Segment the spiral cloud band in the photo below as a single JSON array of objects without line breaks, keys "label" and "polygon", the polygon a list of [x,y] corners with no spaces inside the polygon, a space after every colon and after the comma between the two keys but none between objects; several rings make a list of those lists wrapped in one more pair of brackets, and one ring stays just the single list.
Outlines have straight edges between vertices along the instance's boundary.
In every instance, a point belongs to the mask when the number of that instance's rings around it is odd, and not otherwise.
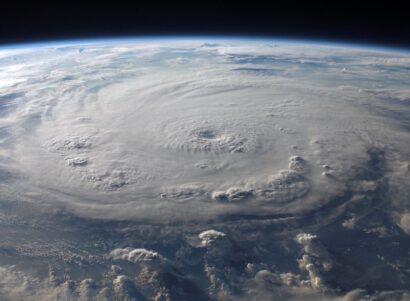
[{"label": "spiral cloud band", "polygon": [[[152,40],[59,45],[0,50],[0,224],[4,230],[0,251],[0,292],[10,300],[70,300],[75,297],[81,300],[233,300],[298,300],[303,296],[317,300],[406,300],[410,276],[402,267],[410,265],[401,246],[409,243],[410,105],[410,57],[405,53],[373,49],[264,41],[171,41]],[[367,265],[372,265],[379,278],[371,284],[353,267],[368,249],[338,242],[330,233],[360,237],[370,245],[385,238],[386,244],[396,242],[396,259],[390,258],[385,248],[369,256]],[[383,272],[396,266],[397,279],[386,280]],[[44,258],[55,262],[44,278]],[[388,263],[377,262],[381,255]],[[38,275],[29,274],[36,267]],[[71,280],[63,280],[65,272]]]}]

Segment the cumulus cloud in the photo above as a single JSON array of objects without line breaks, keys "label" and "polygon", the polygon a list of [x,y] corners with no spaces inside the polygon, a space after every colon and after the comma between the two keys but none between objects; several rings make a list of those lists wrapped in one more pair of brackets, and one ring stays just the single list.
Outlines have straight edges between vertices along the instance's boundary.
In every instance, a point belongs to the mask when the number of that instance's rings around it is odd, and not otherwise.
[{"label": "cumulus cloud", "polygon": [[308,233],[299,233],[295,238],[298,243],[303,246],[304,253],[300,259],[298,260],[300,269],[308,272],[311,286],[315,289],[321,289],[325,286],[322,279],[321,272],[327,272],[333,268],[333,261],[330,255],[324,246],[320,242],[317,237],[318,236]]},{"label": "cumulus cloud", "polygon": [[152,251],[143,248],[135,249],[129,248],[125,248],[123,249],[116,249],[112,251],[111,250],[110,256],[114,259],[118,259],[127,260],[135,263],[144,262],[152,262],[164,260],[162,256],[156,252]]},{"label": "cumulus cloud", "polygon": [[213,245],[216,241],[225,239],[226,235],[224,233],[214,230],[210,229],[212,230],[208,230],[201,232],[198,236],[201,241],[201,245],[205,247],[207,247]]},{"label": "cumulus cloud", "polygon": [[55,300],[59,301],[78,300],[84,301],[93,300],[97,300],[106,301],[107,299],[101,296],[97,297],[99,292],[92,279],[85,279],[77,284],[73,281],[69,280],[64,281],[58,284],[49,281],[50,279],[43,281],[37,278],[19,271],[12,267],[8,268],[1,267],[0,270],[1,279],[0,286],[0,294],[5,301],[28,300],[41,300],[50,301]]}]

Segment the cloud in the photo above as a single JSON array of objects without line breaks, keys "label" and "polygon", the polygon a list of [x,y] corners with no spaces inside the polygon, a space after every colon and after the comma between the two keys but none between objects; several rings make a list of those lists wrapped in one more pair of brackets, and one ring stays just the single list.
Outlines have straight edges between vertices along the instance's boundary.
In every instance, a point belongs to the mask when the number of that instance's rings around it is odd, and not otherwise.
[{"label": "cloud", "polygon": [[239,202],[249,200],[264,202],[284,203],[293,201],[306,195],[309,191],[310,185],[306,178],[302,175],[308,171],[306,162],[301,156],[294,156],[289,159],[289,166],[290,170],[281,170],[278,175],[271,176],[263,182],[257,183],[249,183],[241,187],[231,187],[224,191],[215,191],[212,193],[212,197],[215,201],[222,202]]},{"label": "cloud", "polygon": [[298,260],[300,269],[308,272],[312,288],[317,289],[321,289],[325,288],[322,277],[322,272],[327,272],[332,269],[334,264],[332,259],[325,247],[321,244],[316,235],[313,235],[309,233],[298,233],[295,238],[298,243],[303,246],[304,253],[300,259]]},{"label": "cloud", "polygon": [[405,213],[401,215],[400,216],[398,224],[403,231],[410,235],[410,213]]},{"label": "cloud", "polygon": [[224,233],[214,230],[210,229],[212,230],[207,230],[200,233],[198,236],[201,241],[201,245],[205,247],[209,247],[211,246],[219,240],[223,240],[227,237],[226,236]]},{"label": "cloud", "polygon": [[[185,41],[180,43],[165,42],[59,46],[0,53],[0,81],[0,223],[4,239],[0,246],[0,259],[11,264],[0,269],[0,294],[9,300],[101,300],[126,299],[205,300],[329,300],[333,301],[384,300],[406,300],[408,293],[400,290],[409,282],[405,272],[406,252],[401,252],[410,231],[408,197],[409,156],[408,109],[404,104],[408,97],[408,56],[399,53],[303,44]],[[366,250],[362,245],[353,243],[350,238],[376,248],[384,260],[377,259],[372,266],[374,292],[362,290],[369,285],[355,268]],[[55,264],[55,271],[46,276],[48,262]],[[347,279],[334,276],[341,269]],[[398,280],[388,278],[392,269]],[[340,237],[346,237],[345,245],[339,243]]]},{"label": "cloud", "polygon": [[125,260],[136,263],[144,262],[158,262],[163,260],[162,256],[156,252],[147,250],[142,248],[136,249],[129,248],[125,248],[123,249],[116,249],[112,251],[111,250],[110,257],[111,257],[116,260],[120,259]]},{"label": "cloud", "polygon": [[[25,68],[15,67],[13,72],[27,78],[43,75],[42,81],[24,82],[15,87],[5,89],[5,95],[19,95],[18,106],[12,109],[3,121],[14,140],[15,147],[7,158],[16,158],[14,167],[25,179],[24,185],[35,187],[43,196],[43,202],[64,204],[75,212],[92,217],[119,218],[157,218],[156,210],[160,206],[163,219],[175,219],[182,205],[178,203],[188,200],[196,205],[184,205],[185,219],[196,210],[195,218],[208,218],[218,212],[222,214],[241,212],[237,203],[254,199],[275,203],[269,208],[261,208],[260,213],[307,210],[315,207],[313,199],[320,200],[323,194],[336,193],[329,183],[332,178],[321,180],[317,171],[316,161],[326,161],[333,167],[325,172],[335,177],[340,174],[347,175],[359,161],[360,152],[368,146],[359,137],[364,130],[376,133],[379,127],[363,129],[354,121],[358,119],[351,101],[334,102],[333,99],[356,99],[360,102],[367,98],[360,91],[335,89],[327,85],[324,78],[306,77],[299,65],[326,64],[327,79],[339,75],[332,68],[343,57],[342,64],[356,64],[362,60],[370,60],[369,56],[383,58],[382,54],[368,54],[350,49],[318,47],[313,49],[300,45],[248,45],[228,43],[199,48],[189,42],[172,45],[166,44],[110,46],[89,45],[79,52],[76,46],[59,47],[18,54],[17,60],[32,61],[40,58],[44,63],[32,65],[29,74]],[[296,68],[291,78],[279,78],[274,75],[256,78],[249,74],[237,75],[230,70],[237,68],[266,68],[275,62],[280,62],[278,69]],[[152,60],[162,61],[162,56],[166,53],[180,57],[179,49],[201,60],[194,63],[196,68],[185,64],[171,69],[153,64]],[[250,62],[247,67],[231,61],[227,64],[220,64],[228,58],[240,58],[245,55],[252,58],[270,58],[266,61]],[[354,133],[348,134],[344,127],[347,119],[358,126]],[[310,145],[313,137],[320,137],[320,145]],[[352,141],[354,149],[343,148],[345,141]],[[257,210],[242,204],[242,212]],[[134,56],[151,58],[149,60],[133,61]],[[187,187],[187,183],[199,184],[198,190]],[[310,200],[285,207],[291,203],[305,198]],[[30,132],[18,130],[23,124]],[[209,52],[220,54],[209,59]],[[360,118],[372,118],[360,113]],[[72,191],[79,195],[73,200]],[[59,60],[57,68],[52,60]],[[325,193],[321,185],[328,185]],[[59,190],[62,195],[52,197]],[[286,167],[286,156],[291,160]],[[14,66],[10,60],[7,68]],[[91,72],[98,67],[99,73]],[[288,168],[291,172],[280,172]],[[217,168],[197,168],[212,166]]]}]

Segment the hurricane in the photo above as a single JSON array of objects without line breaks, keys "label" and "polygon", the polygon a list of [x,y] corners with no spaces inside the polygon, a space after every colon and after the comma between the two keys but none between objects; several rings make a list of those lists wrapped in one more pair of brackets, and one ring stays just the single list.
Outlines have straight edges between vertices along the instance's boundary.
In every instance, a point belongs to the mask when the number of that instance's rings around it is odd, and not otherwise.
[{"label": "hurricane", "polygon": [[409,52],[375,47],[312,42],[253,39],[140,39],[62,42],[0,49],[0,227],[0,300],[266,300],[408,300],[410,281],[408,248],[410,231],[410,59]]}]

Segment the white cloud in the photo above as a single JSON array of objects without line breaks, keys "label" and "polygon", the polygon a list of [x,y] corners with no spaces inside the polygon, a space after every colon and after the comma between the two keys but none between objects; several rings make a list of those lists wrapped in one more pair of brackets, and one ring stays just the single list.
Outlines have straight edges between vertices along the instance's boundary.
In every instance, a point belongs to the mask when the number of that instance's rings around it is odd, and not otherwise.
[{"label": "white cloud", "polygon": [[133,249],[131,248],[126,248],[122,249],[121,248],[117,249],[114,249],[114,250],[110,252],[110,256],[114,259],[119,260],[117,259],[127,260],[135,263],[144,262],[151,262],[162,261],[163,257],[159,254],[156,252],[152,251],[142,248]]},{"label": "white cloud", "polygon": [[219,231],[214,230],[210,229],[212,230],[207,230],[200,233],[198,236],[201,241],[202,246],[206,247],[211,246],[212,246],[212,244],[218,240],[225,239],[226,235],[223,233]]},{"label": "white cloud", "polygon": [[[362,50],[296,45],[265,45],[222,44],[195,49],[195,42],[171,45],[156,43],[139,45],[88,45],[79,54],[77,46],[46,48],[16,55],[17,63],[7,65],[16,75],[28,81],[7,89],[3,92],[19,92],[24,96],[15,110],[1,122],[10,132],[15,147],[8,156],[17,159],[14,167],[26,180],[20,184],[32,187],[42,193],[44,202],[63,204],[84,216],[158,219],[157,208],[161,207],[161,218],[166,219],[177,218],[181,205],[177,200],[184,198],[191,203],[184,206],[185,217],[208,218],[218,212],[224,213],[253,210],[257,207],[217,202],[209,202],[213,195],[215,199],[241,200],[253,195],[275,199],[275,206],[261,208],[260,213],[306,210],[318,206],[313,202],[339,192],[337,182],[329,183],[334,175],[351,173],[360,160],[360,152],[356,149],[365,149],[369,146],[359,137],[365,132],[381,134],[376,123],[370,127],[354,121],[374,118],[357,107],[367,96],[357,90],[343,90],[329,87],[322,78],[308,78],[298,71],[289,78],[270,76],[256,77],[251,74],[238,74],[232,71],[232,67],[240,67],[242,63],[231,61],[220,64],[226,58],[245,54],[251,58],[266,56],[290,66],[314,63],[336,64],[337,58],[343,57],[355,63],[368,58]],[[264,188],[257,187],[269,177],[288,167],[302,174],[308,174],[307,178],[279,189],[277,181],[291,181],[289,175],[275,179]],[[182,50],[201,60],[195,62],[195,68],[189,64],[177,65],[172,68],[162,65],[162,55],[173,53],[178,59]],[[320,178],[315,163],[324,160],[336,167],[328,172],[333,176]],[[201,187],[197,192],[186,190],[186,183],[199,183]],[[314,136],[323,138],[320,145],[311,145]],[[340,74],[327,69],[327,79]],[[221,56],[209,56],[208,51],[218,51]],[[355,124],[354,133],[349,134],[349,124]],[[73,191],[77,192],[78,198],[66,197]],[[382,54],[372,53],[367,56],[383,58]],[[26,65],[35,60],[41,60],[42,64]],[[345,140],[356,148],[345,148]],[[197,168],[197,166],[217,166],[217,168]],[[291,158],[290,166],[286,166],[287,157]],[[389,56],[394,60],[394,54],[383,54]],[[132,60],[136,55],[142,59]],[[62,195],[53,195],[60,190]],[[290,204],[297,199],[305,199]],[[115,212],[114,207],[122,208]],[[331,153],[322,151],[332,149]],[[247,187],[256,183],[256,187]]]},{"label": "white cloud", "polygon": [[[64,300],[69,297],[87,300],[136,297],[144,285],[150,286],[158,298],[174,296],[171,283],[187,283],[191,277],[206,277],[216,300],[249,293],[249,300],[370,300],[407,299],[406,292],[383,292],[372,295],[358,290],[340,296],[327,287],[326,275],[337,263],[316,235],[304,232],[306,223],[316,230],[335,221],[349,230],[366,223],[366,216],[355,214],[353,205],[366,206],[380,190],[389,189],[386,207],[381,208],[406,234],[410,233],[408,197],[409,155],[408,111],[402,102],[408,100],[408,57],[402,54],[312,45],[225,42],[199,47],[202,42],[195,42],[73,46],[40,48],[36,50],[0,53],[0,208],[0,224],[5,230],[5,253],[41,258],[83,259],[96,256],[102,265],[114,262],[119,265],[105,274],[104,285],[92,277],[40,279],[15,268],[1,268],[0,292],[9,299]],[[200,255],[176,263],[157,252],[141,248],[116,248],[104,257],[93,254],[93,245],[68,247],[64,237],[78,225],[47,219],[57,212],[78,215],[84,221],[110,220],[116,242],[97,242],[106,255],[106,247],[124,245],[117,240],[124,237],[134,245],[146,245],[144,234],[134,235],[123,223],[115,224],[116,220],[126,221],[128,227],[154,227],[149,232],[154,245],[161,239],[173,247]],[[302,251],[299,260],[300,271],[274,271],[275,260],[280,262],[282,253],[272,254],[264,235],[278,248],[294,239],[283,230],[298,234],[295,239]],[[362,225],[366,232],[382,237],[390,233],[390,225]],[[239,248],[227,234],[232,232],[241,235],[245,249]],[[194,238],[189,247],[180,245],[189,231]],[[40,242],[31,237],[31,228],[44,233]],[[383,152],[380,161],[368,153],[372,148]],[[177,268],[177,264],[189,264],[181,270],[200,274],[186,275]],[[69,226],[66,232],[53,232]],[[249,258],[262,261],[249,263]]]}]

